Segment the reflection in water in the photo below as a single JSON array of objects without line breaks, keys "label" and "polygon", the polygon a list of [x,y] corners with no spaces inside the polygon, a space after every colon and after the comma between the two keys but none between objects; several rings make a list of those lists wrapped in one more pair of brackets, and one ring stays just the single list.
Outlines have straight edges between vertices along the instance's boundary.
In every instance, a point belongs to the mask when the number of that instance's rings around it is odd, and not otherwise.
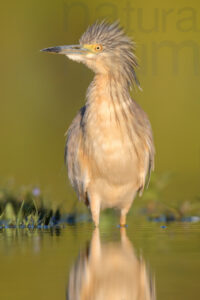
[{"label": "reflection in water", "polygon": [[53,227],[48,230],[39,229],[23,228],[25,229],[14,228],[0,229],[0,242],[2,241],[4,242],[0,244],[0,257],[2,253],[5,255],[11,254],[16,252],[16,248],[19,253],[25,253],[26,251],[30,251],[33,253],[40,253],[43,243],[44,237],[51,236],[59,236],[61,233],[61,228],[59,227]]},{"label": "reflection in water", "polygon": [[70,272],[67,294],[67,300],[155,300],[155,292],[154,281],[148,271],[144,261],[142,258],[138,259],[131,243],[127,238],[125,228],[121,228],[121,242],[101,243],[98,229],[95,229],[93,235],[89,249],[88,249],[81,253],[77,261]]}]

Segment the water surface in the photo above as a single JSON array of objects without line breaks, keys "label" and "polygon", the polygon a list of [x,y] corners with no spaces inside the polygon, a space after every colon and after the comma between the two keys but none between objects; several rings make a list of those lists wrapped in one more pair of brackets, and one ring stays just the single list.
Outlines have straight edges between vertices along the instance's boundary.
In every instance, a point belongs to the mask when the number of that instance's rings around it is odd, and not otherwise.
[{"label": "water surface", "polygon": [[64,229],[51,231],[6,229],[0,232],[0,299],[5,300],[46,299],[51,300],[55,299],[62,300],[66,299],[75,300],[91,299],[136,300],[158,299],[167,300],[183,300],[197,298],[200,292],[199,281],[200,277],[200,224],[176,223],[170,224],[163,228],[157,223],[152,223],[134,220],[131,224],[130,219],[128,228],[121,230],[114,225],[101,226],[100,231],[94,229],[92,224],[88,223],[72,226],[68,226]]}]

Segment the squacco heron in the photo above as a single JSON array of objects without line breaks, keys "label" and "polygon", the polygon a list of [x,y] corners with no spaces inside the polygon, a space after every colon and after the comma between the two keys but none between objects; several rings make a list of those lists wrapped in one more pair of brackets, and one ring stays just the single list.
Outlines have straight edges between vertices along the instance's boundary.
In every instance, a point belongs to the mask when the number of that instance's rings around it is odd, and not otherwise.
[{"label": "squacco heron", "polygon": [[67,138],[65,152],[65,157],[70,181],[78,196],[90,209],[95,226],[99,225],[100,210],[106,208],[116,208],[120,210],[120,225],[124,226],[126,222],[126,216],[137,193],[142,194],[145,184],[149,179],[150,174],[154,166],[154,146],[151,126],[147,115],[135,101],[131,98],[130,89],[133,84],[139,86],[135,71],[137,61],[134,52],[135,45],[132,41],[124,32],[117,22],[111,24],[104,21],[90,26],[82,36],[78,45],[52,47],[41,50],[53,53],[63,54],[74,61],[81,62],[94,71],[95,75],[93,80],[88,89],[86,97],[87,101],[77,114],[67,132]]}]

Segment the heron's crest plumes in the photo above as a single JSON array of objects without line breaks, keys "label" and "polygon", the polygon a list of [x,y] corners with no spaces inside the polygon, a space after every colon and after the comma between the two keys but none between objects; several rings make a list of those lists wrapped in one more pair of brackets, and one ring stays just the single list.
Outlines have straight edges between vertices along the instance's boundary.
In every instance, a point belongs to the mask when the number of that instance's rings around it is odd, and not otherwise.
[{"label": "heron's crest plumes", "polygon": [[105,21],[97,22],[90,26],[82,36],[80,39],[80,45],[89,44],[101,44],[103,48],[102,53],[108,54],[111,62],[112,62],[112,69],[113,69],[113,62],[120,72],[120,69],[125,77],[126,77],[129,84],[136,83],[139,87],[139,83],[136,77],[134,68],[138,66],[136,57],[134,53],[135,48],[135,44],[130,37],[126,35],[122,27],[120,27],[119,22],[115,22],[111,24]]},{"label": "heron's crest plumes", "polygon": [[113,49],[113,48],[121,45],[125,45],[131,47],[133,46],[133,43],[130,38],[125,35],[124,30],[120,27],[119,22],[116,22],[111,24],[105,21],[101,21],[103,22],[97,22],[90,26],[88,28],[85,32],[80,39],[80,43],[83,44],[87,44],[100,43],[104,45],[105,47]]}]

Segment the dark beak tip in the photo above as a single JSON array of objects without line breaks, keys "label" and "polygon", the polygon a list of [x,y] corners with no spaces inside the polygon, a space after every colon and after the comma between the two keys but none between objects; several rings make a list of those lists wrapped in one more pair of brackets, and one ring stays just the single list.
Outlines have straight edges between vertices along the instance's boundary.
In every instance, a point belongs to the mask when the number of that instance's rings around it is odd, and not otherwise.
[{"label": "dark beak tip", "polygon": [[40,50],[40,52],[44,52],[59,53],[60,51],[60,47],[52,47],[48,48],[45,48]]}]

